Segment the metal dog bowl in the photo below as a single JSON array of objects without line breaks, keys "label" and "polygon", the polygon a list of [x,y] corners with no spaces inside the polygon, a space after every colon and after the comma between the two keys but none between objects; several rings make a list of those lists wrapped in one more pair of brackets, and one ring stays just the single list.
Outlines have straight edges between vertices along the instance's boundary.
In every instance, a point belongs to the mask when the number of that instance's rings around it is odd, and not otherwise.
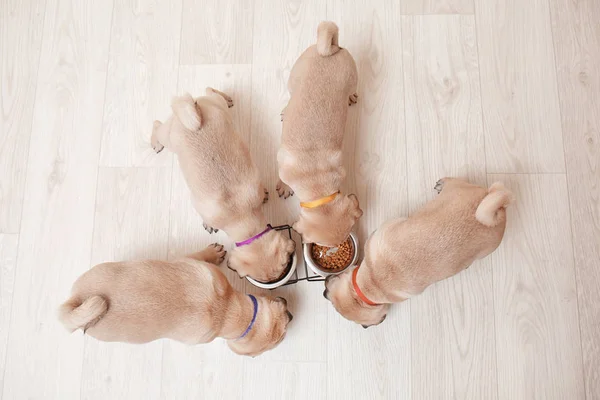
[{"label": "metal dog bowl", "polygon": [[291,265],[288,267],[289,271],[280,279],[276,281],[268,282],[263,282],[255,280],[248,276],[245,278],[254,285],[260,288],[267,289],[274,289],[281,286],[285,285],[291,278],[294,274],[296,270],[297,262],[297,258],[296,253],[294,253],[291,260]]},{"label": "metal dog bowl", "polygon": [[351,232],[350,237],[354,250],[353,258],[349,264],[345,267],[341,269],[332,271],[333,270],[326,269],[319,266],[312,256],[312,247],[313,243],[305,243],[303,246],[303,252],[306,265],[315,273],[323,277],[340,274],[351,266],[356,264],[358,257],[358,239],[356,235]]}]

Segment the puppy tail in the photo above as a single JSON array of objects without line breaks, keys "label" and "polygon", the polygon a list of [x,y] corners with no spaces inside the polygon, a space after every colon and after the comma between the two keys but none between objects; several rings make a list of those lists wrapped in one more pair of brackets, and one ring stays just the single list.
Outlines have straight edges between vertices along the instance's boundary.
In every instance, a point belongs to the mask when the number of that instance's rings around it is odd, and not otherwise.
[{"label": "puppy tail", "polygon": [[322,56],[329,56],[335,54],[340,48],[338,44],[338,35],[339,29],[337,25],[333,22],[329,21],[324,21],[319,24],[317,31],[317,52]]},{"label": "puppy tail", "polygon": [[65,327],[67,329],[71,332],[81,328],[85,331],[88,328],[96,323],[101,318],[105,315],[108,309],[108,302],[102,297],[98,295],[95,295],[88,298],[82,302],[75,298],[71,298],[59,307],[58,314],[58,318]]},{"label": "puppy tail", "polygon": [[189,93],[186,93],[182,96],[176,97],[172,100],[171,107],[176,117],[178,118],[185,128],[191,131],[197,131],[201,126],[201,117],[199,113],[199,110],[193,98]]},{"label": "puppy tail", "polygon": [[511,204],[514,200],[512,193],[506,189],[501,182],[496,182],[489,188],[487,196],[482,200],[477,209],[475,216],[478,221],[482,224],[489,227],[494,227],[500,223],[504,214],[502,211]]}]

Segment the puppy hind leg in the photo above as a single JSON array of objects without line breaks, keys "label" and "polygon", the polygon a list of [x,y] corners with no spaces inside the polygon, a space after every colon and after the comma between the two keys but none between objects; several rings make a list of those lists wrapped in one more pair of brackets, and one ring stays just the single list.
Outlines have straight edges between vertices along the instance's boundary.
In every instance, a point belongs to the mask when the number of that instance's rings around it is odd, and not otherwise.
[{"label": "puppy hind leg", "polygon": [[440,178],[436,183],[434,187],[434,190],[439,194],[440,194],[444,187],[445,182],[445,178]]},{"label": "puppy hind leg", "polygon": [[261,184],[261,188],[264,195],[263,194],[263,198],[262,203],[265,204],[268,202],[269,198],[269,191],[262,185]]},{"label": "puppy hind leg", "polygon": [[151,145],[154,150],[157,154],[163,150],[165,146],[169,147],[169,133],[170,135],[169,127],[157,120],[153,124],[153,128],[151,138]]},{"label": "puppy hind leg", "polygon": [[224,260],[227,253],[224,249],[224,246],[218,243],[213,243],[207,247],[203,250],[189,255],[186,257],[201,261],[205,261],[217,265],[221,264]]},{"label": "puppy hind leg", "polygon": [[229,108],[233,107],[234,104],[232,98],[228,95],[223,92],[217,90],[207,86],[206,91],[206,95],[209,96],[215,94],[219,95],[220,96],[224,99],[227,104],[228,109]]},{"label": "puppy hind leg", "polygon": [[280,197],[284,197],[282,198],[286,199],[289,197],[294,195],[294,191],[286,184],[280,179],[279,180],[277,184],[276,189],[276,190],[279,196]]}]

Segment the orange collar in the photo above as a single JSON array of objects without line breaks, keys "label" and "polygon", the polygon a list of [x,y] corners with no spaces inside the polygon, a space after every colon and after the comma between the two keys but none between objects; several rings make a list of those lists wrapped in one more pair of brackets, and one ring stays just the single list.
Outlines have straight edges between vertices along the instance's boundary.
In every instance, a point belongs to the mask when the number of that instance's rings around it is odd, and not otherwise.
[{"label": "orange collar", "polygon": [[304,208],[315,208],[328,203],[332,201],[337,197],[340,192],[341,191],[338,191],[330,195],[313,201],[305,202],[300,202],[300,206]]},{"label": "orange collar", "polygon": [[373,306],[380,305],[377,303],[375,303],[368,299],[363,293],[358,286],[356,280],[356,278],[359,267],[357,267],[353,270],[352,277],[352,281],[353,287],[359,298],[367,304]]}]

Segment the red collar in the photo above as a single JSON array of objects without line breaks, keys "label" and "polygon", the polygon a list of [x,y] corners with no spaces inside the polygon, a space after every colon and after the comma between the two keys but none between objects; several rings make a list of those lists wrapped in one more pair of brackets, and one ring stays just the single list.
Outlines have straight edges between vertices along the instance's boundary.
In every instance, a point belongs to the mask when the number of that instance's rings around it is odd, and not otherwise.
[{"label": "red collar", "polygon": [[363,293],[358,286],[356,280],[356,278],[359,267],[357,267],[353,270],[352,277],[352,281],[353,287],[359,298],[367,304],[373,306],[380,305],[377,303],[375,303],[368,299]]}]

